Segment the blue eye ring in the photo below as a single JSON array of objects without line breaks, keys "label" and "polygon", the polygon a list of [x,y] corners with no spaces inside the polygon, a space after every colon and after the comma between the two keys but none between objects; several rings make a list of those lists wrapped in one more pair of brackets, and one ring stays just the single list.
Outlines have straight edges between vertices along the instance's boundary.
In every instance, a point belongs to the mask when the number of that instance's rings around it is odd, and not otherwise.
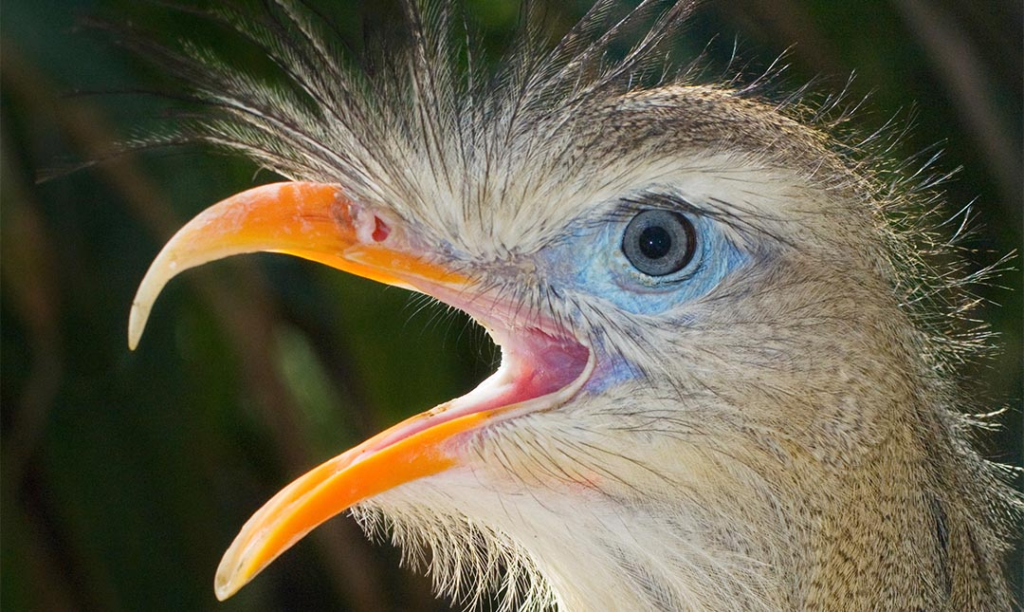
[{"label": "blue eye ring", "polygon": [[692,261],[697,247],[696,232],[693,223],[682,214],[672,211],[658,209],[640,211],[624,229],[621,248],[630,264],[639,272],[649,277],[663,277],[679,271]]}]

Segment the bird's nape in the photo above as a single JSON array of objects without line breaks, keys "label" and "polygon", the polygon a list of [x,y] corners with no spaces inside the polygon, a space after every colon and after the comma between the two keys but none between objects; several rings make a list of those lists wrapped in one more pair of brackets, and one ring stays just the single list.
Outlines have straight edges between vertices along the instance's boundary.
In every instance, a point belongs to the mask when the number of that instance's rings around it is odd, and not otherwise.
[{"label": "bird's nape", "polygon": [[271,251],[297,255],[375,280],[419,291],[470,314],[503,349],[500,369],[470,393],[396,425],[292,482],[251,518],[223,558],[215,583],[218,597],[227,598],[316,525],[350,508],[371,531],[383,523],[403,546],[427,550],[437,588],[473,599],[483,588],[502,590],[505,607],[581,609],[1007,609],[1011,603],[999,561],[1021,501],[964,440],[966,403],[948,372],[973,349],[933,322],[961,316],[953,282],[930,270],[920,247],[939,244],[911,212],[923,196],[854,156],[797,106],[760,102],[746,89],[647,78],[663,44],[692,8],[689,2],[672,3],[621,60],[608,60],[610,46],[651,15],[659,3],[648,0],[600,33],[611,2],[602,1],[550,51],[538,48],[532,31],[493,79],[463,69],[450,27],[460,22],[446,3],[406,1],[410,45],[372,74],[332,55],[321,24],[300,7],[283,0],[269,8],[276,28],[229,10],[219,16],[263,48],[288,78],[289,90],[237,75],[202,52],[158,55],[189,81],[210,115],[182,126],[180,135],[242,152],[293,181],[260,187],[224,200],[189,222],[156,258],[133,303],[128,342],[134,349],[156,295],[171,277],[195,265],[243,252]]}]

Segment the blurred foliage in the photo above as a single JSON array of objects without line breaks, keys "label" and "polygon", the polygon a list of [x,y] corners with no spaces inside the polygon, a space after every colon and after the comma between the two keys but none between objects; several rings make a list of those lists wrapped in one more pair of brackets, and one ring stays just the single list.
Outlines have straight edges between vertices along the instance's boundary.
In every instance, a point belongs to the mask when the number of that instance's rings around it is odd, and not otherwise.
[{"label": "blurred foliage", "polygon": [[[197,37],[240,64],[259,62],[234,40],[187,16],[135,0],[6,0],[2,25],[2,346],[2,602],[5,610],[447,609],[430,595],[425,578],[398,568],[397,551],[365,542],[349,519],[336,519],[277,561],[266,573],[225,605],[214,602],[211,577],[221,554],[249,514],[294,476],[399,419],[468,390],[495,365],[495,349],[464,317],[383,287],[298,260],[263,255],[219,263],[176,280],[161,297],[140,349],[131,354],[124,345],[128,310],[137,284],[161,245],[182,222],[211,203],[271,177],[246,162],[193,149],[119,158],[39,184],[35,178],[64,162],[102,158],[114,143],[155,124],[166,103],[147,95],[65,95],[75,91],[174,87],[163,74],[115,46],[105,34],[76,29],[77,19],[90,14],[131,22],[168,38]],[[893,155],[908,157],[939,142],[942,169],[964,168],[947,187],[951,210],[974,200],[979,231],[970,241],[978,267],[1021,247],[1022,15],[1019,1],[877,0],[843,3],[823,0],[725,0],[704,5],[680,43],[691,56],[707,48],[707,79],[738,68],[748,82],[788,48],[782,91],[823,75],[813,89],[842,90],[850,73],[858,74],[848,88],[851,100],[872,93],[857,121],[868,131],[892,118],[913,119],[913,129]],[[1019,465],[1021,437],[1021,268],[1019,256],[998,284],[978,289],[986,302],[978,314],[1002,334],[1003,354],[972,368],[971,376],[994,404],[1009,403],[1004,428],[982,440],[991,458]],[[393,2],[331,2],[332,16],[352,45],[359,48],[365,27],[385,27],[399,16]],[[508,43],[518,18],[516,4],[471,0],[466,4],[494,59]],[[551,31],[565,31],[589,3],[549,1]]]}]

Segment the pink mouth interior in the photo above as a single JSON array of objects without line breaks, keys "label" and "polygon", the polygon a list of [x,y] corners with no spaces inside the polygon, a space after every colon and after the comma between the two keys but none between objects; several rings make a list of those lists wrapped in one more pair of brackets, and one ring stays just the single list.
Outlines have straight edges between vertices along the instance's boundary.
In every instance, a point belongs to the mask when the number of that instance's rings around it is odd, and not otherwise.
[{"label": "pink mouth interior", "polygon": [[[468,415],[490,411],[503,412],[520,404],[555,393],[576,381],[586,369],[589,357],[589,349],[574,339],[553,335],[536,328],[518,328],[513,336],[498,337],[502,351],[502,363],[496,372],[467,394],[403,421],[369,440],[358,448],[359,454],[352,458],[352,463],[358,463],[362,458],[436,425]],[[529,411],[546,408],[542,406],[523,406]]]},{"label": "pink mouth interior", "polygon": [[589,357],[589,350],[578,342],[564,338],[556,338],[540,330],[533,329],[519,333],[519,337],[506,343],[503,347],[503,363],[499,371],[507,368],[514,382],[508,392],[495,399],[496,403],[483,409],[516,403],[550,394],[569,385],[583,372]]}]

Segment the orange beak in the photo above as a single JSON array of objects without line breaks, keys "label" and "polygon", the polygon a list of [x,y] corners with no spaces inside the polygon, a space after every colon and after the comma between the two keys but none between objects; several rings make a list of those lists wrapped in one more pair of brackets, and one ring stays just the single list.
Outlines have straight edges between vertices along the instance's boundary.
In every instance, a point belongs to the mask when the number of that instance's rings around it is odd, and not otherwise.
[{"label": "orange beak", "polygon": [[209,208],[187,224],[169,241],[150,267],[133,302],[129,323],[129,348],[136,348],[156,296],[168,281],[183,270],[235,254],[268,251],[295,255],[378,281],[429,293],[482,318],[503,348],[503,362],[498,371],[471,393],[404,421],[305,474],[279,492],[249,519],[224,555],[215,578],[215,593],[221,601],[235,593],[273,560],[318,525],[367,498],[404,484],[442,472],[459,464],[459,450],[466,435],[497,419],[558,406],[579,390],[593,369],[593,357],[587,348],[558,329],[539,321],[534,328],[518,326],[516,339],[502,335],[501,307],[474,292],[470,278],[427,259],[401,222],[351,202],[338,185],[296,182],[269,185],[242,192]]},{"label": "orange beak", "polygon": [[154,301],[167,282],[184,270],[233,255],[257,252],[273,252],[289,254],[325,264],[350,273],[387,284],[413,289],[419,284],[438,283],[464,287],[467,279],[409,253],[403,236],[394,232],[389,222],[350,201],[338,185],[296,182],[265,185],[245,191],[220,202],[201,213],[175,234],[151,265],[137,292],[130,314],[129,325],[129,349],[137,346]]}]

